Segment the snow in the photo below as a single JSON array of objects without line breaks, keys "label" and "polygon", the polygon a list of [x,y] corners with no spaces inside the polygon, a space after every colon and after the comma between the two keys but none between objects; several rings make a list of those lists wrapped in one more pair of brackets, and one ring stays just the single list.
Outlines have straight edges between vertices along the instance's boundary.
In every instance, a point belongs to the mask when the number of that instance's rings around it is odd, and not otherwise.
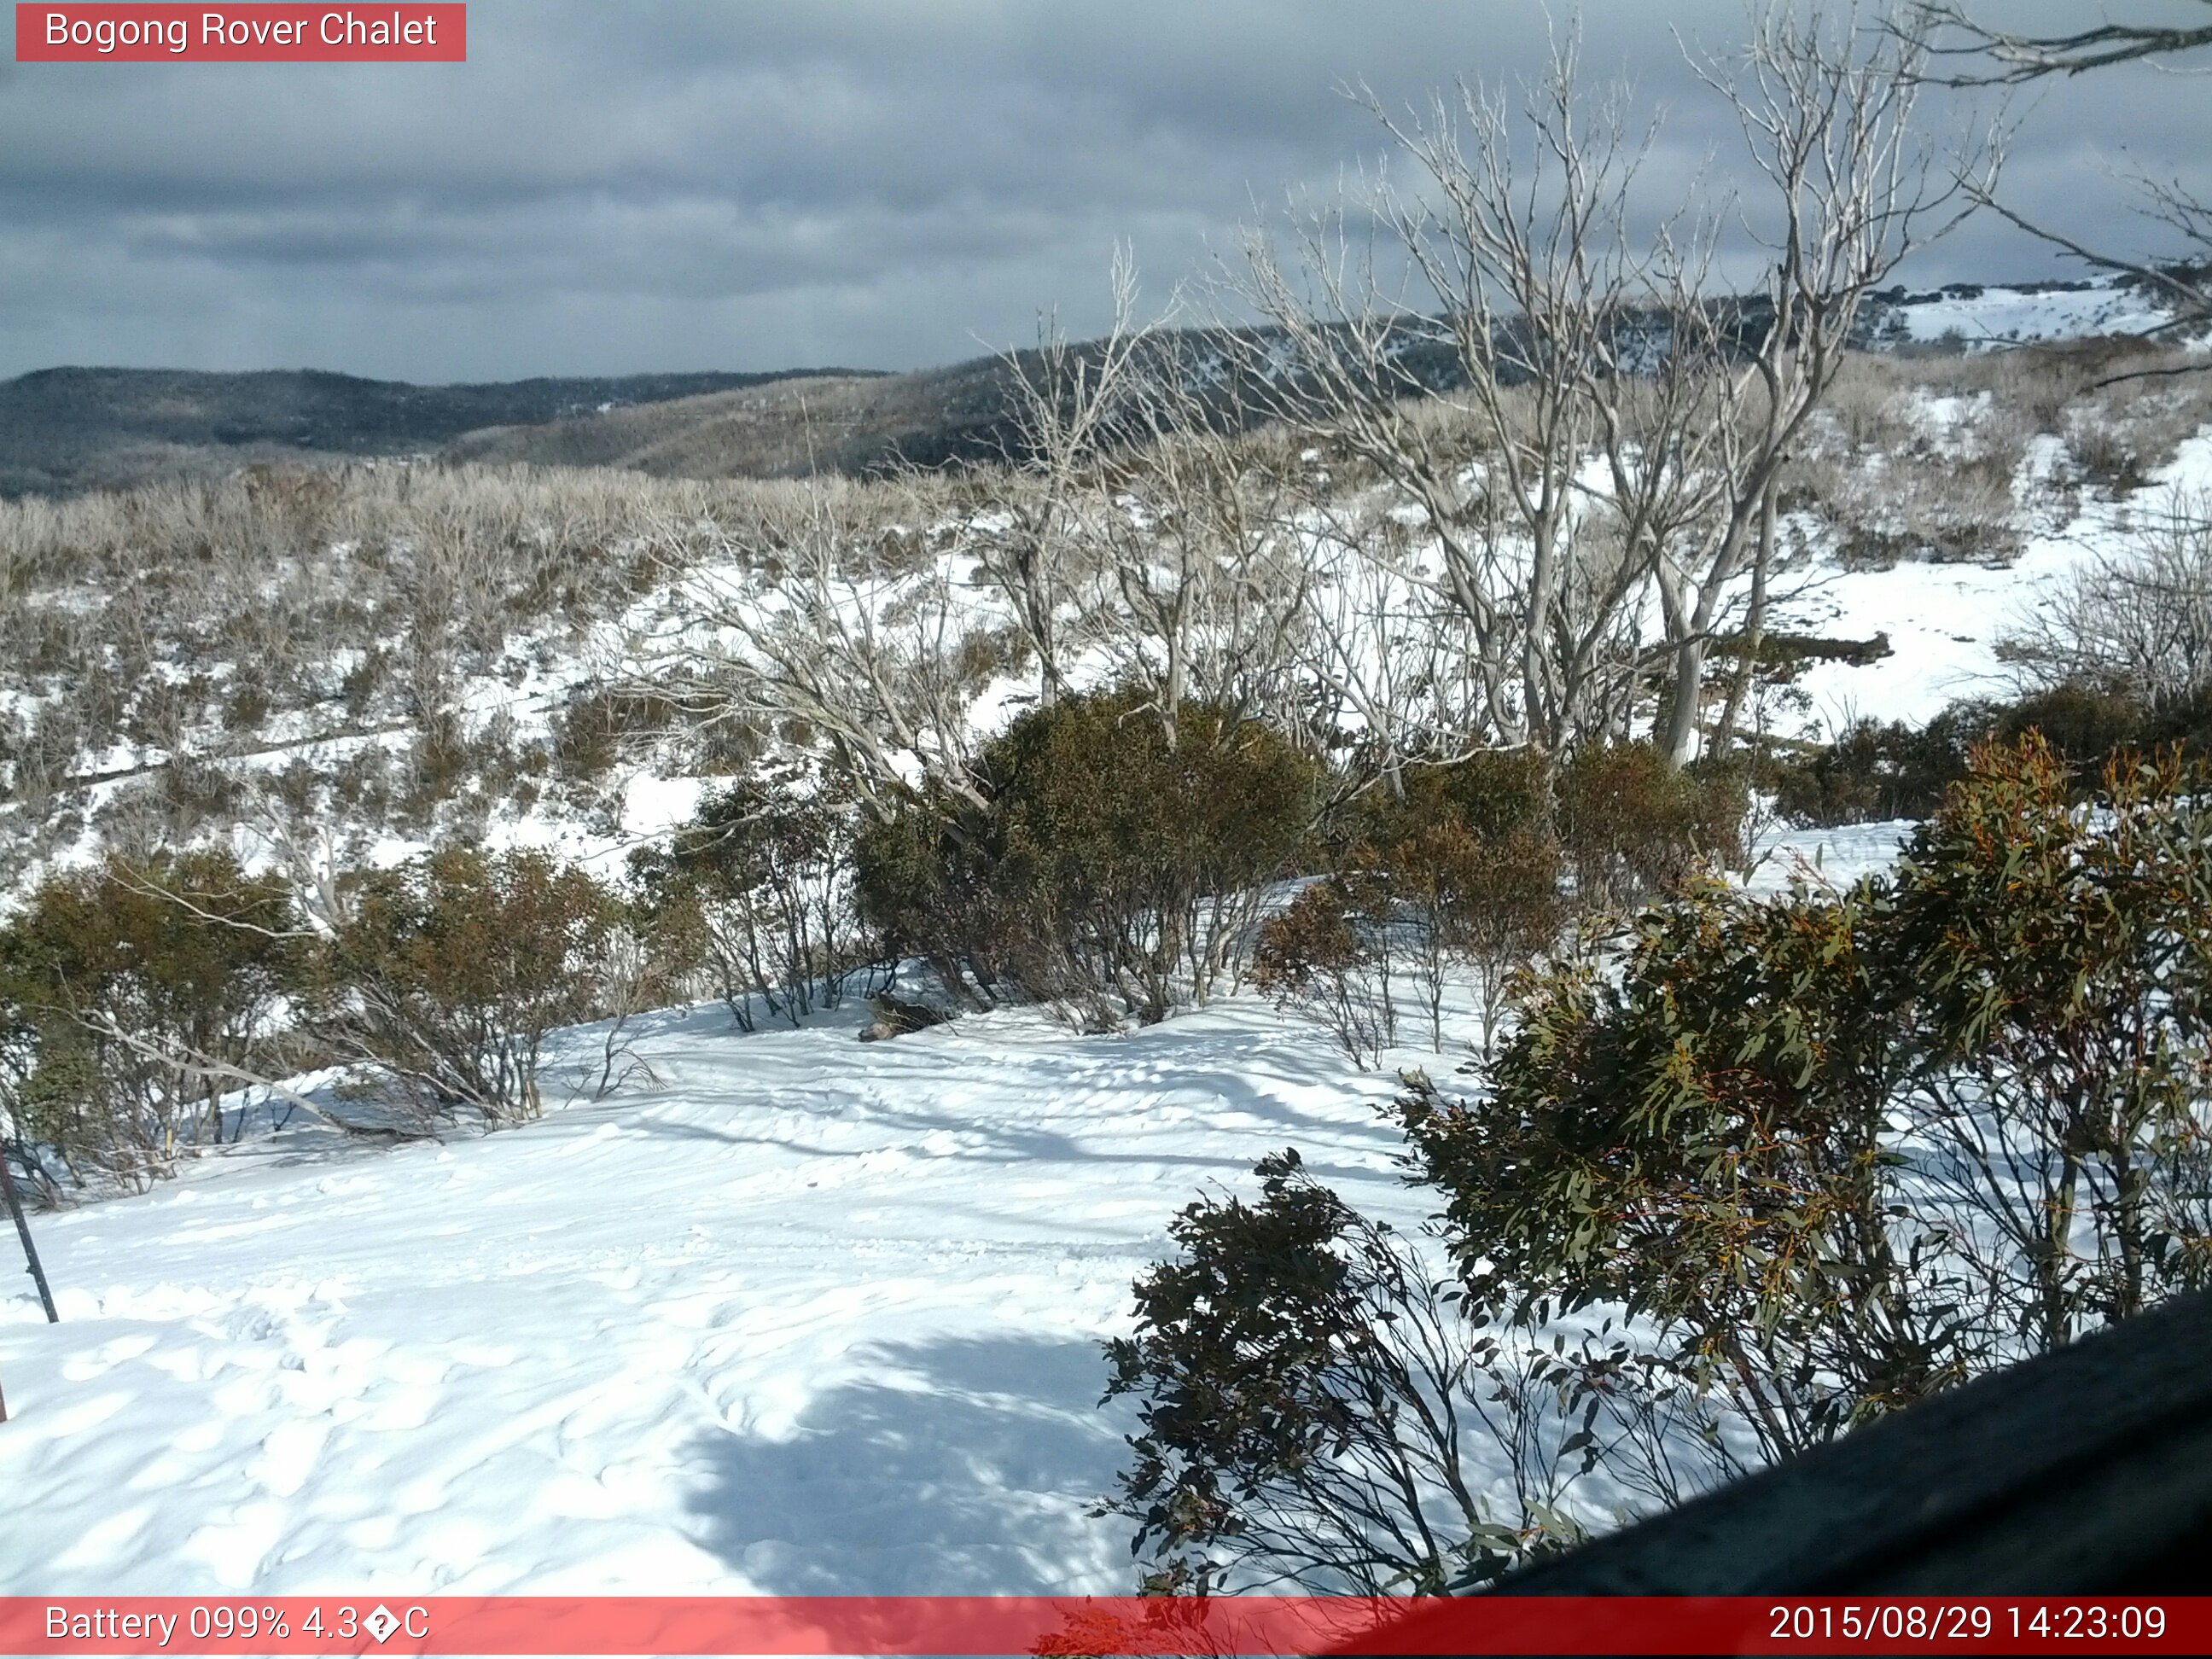
[{"label": "snow", "polygon": [[1892,820],[1820,829],[1787,829],[1771,835],[1759,848],[1761,855],[1744,887],[1753,894],[1770,895],[1785,891],[1794,879],[1813,885],[1846,886],[1860,877],[1891,865],[1917,825],[1913,820]]},{"label": "snow", "polygon": [[1992,349],[2019,343],[2146,332],[2172,320],[2173,313],[2139,286],[2107,276],[2076,288],[2032,290],[1991,285],[1966,295],[1948,293],[1907,297],[1896,307],[1909,339],[1931,343],[1954,336],[1972,349]]},{"label": "snow", "polygon": [[1106,1376],[1097,1340],[1126,1327],[1131,1279],[1166,1249],[1165,1223],[1206,1182],[1242,1182],[1256,1158],[1289,1143],[1370,1209],[1419,1218],[1389,1161],[1397,1139],[1375,1115],[1395,1079],[1352,1072],[1319,1034],[1242,1000],[1122,1038],[1078,1038],[1034,1012],[990,1015],[884,1043],[858,1044],[856,1011],[793,1030],[740,1034],[720,1008],[665,1017],[641,1047],[658,1081],[498,1135],[381,1152],[325,1146],[317,1130],[290,1131],[209,1158],[155,1192],[35,1219],[64,1322],[46,1326],[25,1281],[0,1307],[0,1374],[13,1419],[0,1431],[0,1589],[26,1593],[710,1590],[788,1594],[1127,1591],[1127,1528],[1086,1513],[1120,1467],[1124,1418],[1097,1408]]},{"label": "snow", "polygon": [[627,781],[624,788],[622,828],[626,834],[640,837],[665,837],[696,817],[704,799],[718,781],[700,777],[666,778],[641,774]]},{"label": "snow", "polygon": [[1814,664],[1801,683],[1810,702],[1810,736],[1831,735],[1859,716],[1887,720],[1923,721],[1954,699],[2003,695],[2008,687],[1997,644],[2027,622],[2039,597],[2069,574],[2111,553],[2125,534],[2125,525],[2162,503],[2212,489],[2212,431],[2185,439],[2169,464],[2129,501],[2091,501],[2070,524],[2027,538],[2019,557],[2003,567],[1910,562],[1889,568],[1841,572],[1828,577],[1802,601],[1792,623],[1836,637],[1863,640],[1886,633],[1893,654],[1866,666],[1834,662]]},{"label": "snow", "polygon": [[1858,640],[1887,634],[1893,654],[1872,664],[1819,663],[1808,670],[1801,684],[1811,702],[1816,732],[1833,732],[1859,716],[1884,720],[1922,720],[1954,699],[1992,695],[2000,690],[1996,641],[2019,624],[2021,609],[2044,580],[2073,568],[2087,556],[2084,544],[2049,538],[2033,544],[2013,566],[2001,569],[1960,564],[1903,563],[1893,569],[1841,574],[1807,608],[1817,629]]}]

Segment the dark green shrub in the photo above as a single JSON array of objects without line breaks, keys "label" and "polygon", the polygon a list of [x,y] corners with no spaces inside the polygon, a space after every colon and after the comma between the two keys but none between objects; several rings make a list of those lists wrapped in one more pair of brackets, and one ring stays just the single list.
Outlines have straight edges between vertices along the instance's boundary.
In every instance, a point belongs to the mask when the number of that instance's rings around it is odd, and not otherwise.
[{"label": "dark green shrub", "polygon": [[1398,775],[1395,789],[1387,780],[1362,793],[1347,818],[1348,843],[1384,847],[1401,842],[1441,824],[1453,824],[1485,841],[1546,827],[1551,817],[1551,768],[1546,757],[1534,749],[1478,751],[1457,762],[1408,765]]},{"label": "dark green shrub", "polygon": [[1495,1036],[1505,988],[1514,972],[1553,945],[1565,919],[1560,848],[1547,830],[1534,823],[1485,837],[1449,821],[1421,830],[1386,848],[1380,855],[1400,905],[1413,975],[1426,1002],[1431,1047],[1442,1052],[1442,1001],[1450,969],[1463,965],[1472,975],[1483,1022],[1483,1048],[1487,1054]]},{"label": "dark green shrub", "polygon": [[2032,732],[2039,733],[2058,758],[2091,779],[2120,750],[2142,746],[2152,720],[2148,708],[2125,690],[2101,688],[2078,682],[2068,682],[1992,710],[1989,734],[2009,744]]},{"label": "dark green shrub", "polygon": [[[1291,1585],[1308,1592],[1375,1595],[1456,1593],[1578,1537],[1550,1504],[1575,1465],[1571,1418],[1559,1407],[1567,1364],[1506,1352],[1472,1326],[1414,1243],[1355,1212],[1309,1175],[1292,1150],[1262,1161],[1261,1200],[1200,1199],[1170,1224],[1178,1254],[1138,1280],[1135,1334],[1106,1345],[1114,1375],[1108,1394],[1134,1399],[1141,1423],[1114,1509],[1137,1522],[1134,1552],[1147,1562],[1146,1591],[1184,1595]],[[1474,1461],[1492,1446],[1507,1446],[1516,1497],[1503,1516],[1493,1510]]]},{"label": "dark green shrub", "polygon": [[471,751],[459,713],[441,708],[426,715],[410,750],[406,764],[411,786],[406,808],[418,823],[428,823],[437,805],[458,795],[470,771]]},{"label": "dark green shrub", "polygon": [[1186,997],[1202,1002],[1246,942],[1267,886],[1294,872],[1316,808],[1319,769],[1279,732],[1201,704],[1182,706],[1174,747],[1133,693],[1075,697],[1024,717],[985,751],[981,769],[992,805],[1002,894],[1029,919],[1022,940],[1024,975],[1037,990],[1103,1013],[1111,1004],[1149,1024]]},{"label": "dark green shrub", "polygon": [[239,781],[229,768],[204,757],[187,754],[173,758],[155,775],[168,840],[180,842],[198,834],[211,820],[220,822],[234,817],[242,794]]},{"label": "dark green shrub", "polygon": [[2146,748],[2174,748],[2186,759],[2197,763],[2212,763],[2212,684],[2207,684],[2184,696],[2172,698],[2154,708],[2142,736]]},{"label": "dark green shrub", "polygon": [[265,1039],[274,1011],[298,978],[301,948],[295,908],[280,881],[246,875],[228,852],[111,861],[97,870],[53,878],[40,888],[0,936],[0,1004],[8,1033],[0,1077],[19,1143],[46,1148],[79,1182],[101,1174],[135,1186],[170,1172],[190,1146],[223,1139],[223,1101]]},{"label": "dark green shrub", "polygon": [[382,690],[393,675],[392,659],[385,647],[372,644],[346,672],[340,684],[340,694],[348,718],[358,723],[369,716]]},{"label": "dark green shrub", "polygon": [[993,878],[998,856],[988,815],[946,794],[932,790],[899,802],[889,816],[866,820],[855,833],[855,900],[860,915],[879,939],[887,957],[920,957],[961,1006],[985,1009],[1023,991],[1012,957],[1017,923]]},{"label": "dark green shrub", "polygon": [[578,695],[552,719],[552,757],[555,774],[567,780],[589,783],[605,776],[620,757],[625,744],[657,738],[678,723],[680,712],[670,700],[657,694],[629,688],[598,688]]},{"label": "dark green shrub", "polygon": [[2212,758],[2212,687],[2153,707],[2125,690],[2069,681],[2007,703],[1973,700],[1953,703],[1923,726],[1859,720],[1832,743],[1805,755],[1777,760],[1765,772],[1783,816],[1800,823],[1826,825],[1929,817],[1941,807],[1950,787],[1967,776],[1967,755],[1974,744],[1992,738],[2008,744],[2038,733],[2073,774],[2077,794],[2093,791],[2108,764],[2131,754],[2172,747],[2189,759]]},{"label": "dark green shrub", "polygon": [[1954,704],[1923,726],[1858,720],[1835,741],[1808,754],[1775,761],[1766,773],[1782,816],[1797,823],[1827,826],[1924,817],[1940,805],[1949,786],[1966,775],[1967,750],[1987,730],[1990,716],[1985,704]]},{"label": "dark green shrub", "polygon": [[633,856],[632,872],[643,882],[657,910],[696,932],[699,956],[712,974],[717,992],[744,1029],[753,1029],[752,999],[760,998],[769,1014],[796,1025],[817,1006],[836,1007],[851,973],[878,954],[860,926],[854,902],[854,809],[850,802],[818,789],[801,789],[793,780],[758,773],[709,797],[665,851]]},{"label": "dark green shrub", "polygon": [[1384,874],[1370,867],[1307,885],[1291,905],[1261,926],[1251,967],[1251,983],[1280,1009],[1310,1018],[1328,1028],[1343,1051],[1357,1063],[1378,1065],[1382,1050],[1395,1042],[1397,1018],[1388,934],[1392,920],[1391,884]]},{"label": "dark green shrub", "polygon": [[274,702],[266,687],[257,678],[243,677],[235,683],[222,709],[222,722],[228,731],[258,733],[274,709]]},{"label": "dark green shrub", "polygon": [[1551,831],[1550,768],[1536,750],[1482,750],[1456,763],[1414,764],[1376,781],[1337,811],[1327,838],[1334,850],[1336,875],[1307,890],[1297,906],[1262,929],[1255,977],[1279,1006],[1320,1019],[1352,1057],[1375,1061],[1396,1031],[1400,977],[1426,1010],[1431,1047],[1442,1051],[1444,990],[1456,969],[1471,969],[1489,1031],[1510,972],[1551,944],[1561,921],[1559,848]]},{"label": "dark green shrub", "polygon": [[[1518,1024],[1481,1094],[1456,1098],[1417,1075],[1398,1106],[1418,1173],[1442,1200],[1441,1238],[1458,1265],[1457,1316],[1441,1323],[1417,1261],[1286,1160],[1270,1160],[1261,1204],[1201,1200],[1174,1227],[1181,1255],[1139,1281],[1136,1335],[1112,1345],[1116,1387],[1146,1407],[1121,1505],[1169,1590],[1286,1579],[1310,1588],[1369,1587],[1388,1571],[1432,1587],[1455,1561],[1514,1539],[1571,1534],[1545,1517],[1670,1504],[1745,1466],[1781,1460],[1945,1388],[2212,1282],[2212,771],[2116,762],[2083,808],[2067,767],[2041,738],[1982,745],[1894,871],[1840,892],[1803,885],[1770,898],[1695,879],[1643,914],[1625,954],[1561,957],[1521,982]],[[1512,1469],[1522,1527],[1453,1505],[1468,1468]],[[1478,1354],[1496,1415],[1446,1417]],[[1497,1355],[1544,1357],[1535,1413]]]},{"label": "dark green shrub", "polygon": [[2177,748],[2188,759],[2212,758],[2212,684],[2152,702],[2125,689],[2069,681],[1990,710],[1985,734],[2010,744],[2033,733],[2040,734],[2057,757],[2072,770],[2078,793],[2094,789],[2111,763],[2163,747]]},{"label": "dark green shrub", "polygon": [[[1483,1020],[1482,1053],[1491,1054],[1500,1029],[1500,1013],[1514,974],[1553,945],[1565,918],[1561,891],[1562,859],[1558,843],[1540,830],[1528,828],[1478,842],[1445,836],[1441,857],[1428,853],[1429,841],[1399,854],[1398,863],[1410,885],[1432,868],[1431,886],[1418,889],[1431,908],[1443,957],[1466,962],[1474,971]],[[1432,1038],[1441,1037],[1434,992],[1431,1002]]]},{"label": "dark green shrub", "polygon": [[1742,779],[1730,771],[1708,775],[1674,767],[1649,742],[1584,745],[1559,769],[1554,785],[1559,839],[1583,903],[1624,908],[1678,885],[1703,857],[1730,864],[1739,860],[1747,799]]},{"label": "dark green shrub", "polygon": [[394,869],[361,872],[344,884],[344,916],[319,954],[307,1006],[313,1030],[340,1060],[369,1067],[382,1081],[387,1098],[418,1119],[448,1117],[465,1109],[495,1124],[536,1117],[542,1110],[540,1079],[546,1039],[556,1030],[601,1014],[600,974],[607,934],[620,917],[615,894],[585,872],[560,866],[542,853],[447,849]]},{"label": "dark green shrub", "polygon": [[[1109,1025],[1125,1015],[1153,1023],[1184,999],[1204,1000],[1247,947],[1268,885],[1294,872],[1317,805],[1319,769],[1281,733],[1204,705],[1182,706],[1173,744],[1137,694],[1106,693],[1073,696],[1025,714],[986,749],[977,769],[988,810],[931,813],[927,801],[863,840],[860,890],[867,919],[932,960],[979,965],[993,980],[1012,979],[1030,995],[1056,1002],[1086,1025]],[[948,912],[969,911],[947,927]]]}]

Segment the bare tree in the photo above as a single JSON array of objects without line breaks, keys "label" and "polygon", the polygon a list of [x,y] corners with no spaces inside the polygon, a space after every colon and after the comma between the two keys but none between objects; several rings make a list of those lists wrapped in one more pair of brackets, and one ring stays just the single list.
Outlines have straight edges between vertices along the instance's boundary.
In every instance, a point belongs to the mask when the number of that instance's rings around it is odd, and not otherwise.
[{"label": "bare tree", "polygon": [[[1865,300],[1910,254],[1956,225],[1992,182],[2001,151],[1994,137],[1972,143],[1943,168],[1914,122],[1927,46],[1908,30],[1857,31],[1850,18],[1834,27],[1776,4],[1755,15],[1751,41],[1732,59],[1692,61],[1702,80],[1733,107],[1759,184],[1741,212],[1747,230],[1771,256],[1763,307],[1713,308],[1690,290],[1668,296],[1677,355],[1704,358],[1717,392],[1710,444],[1691,459],[1715,469],[1718,510],[1709,530],[1659,546],[1656,568],[1665,637],[1673,658],[1662,746],[1677,763],[1690,758],[1698,739],[1706,661],[1726,605],[1747,570],[1762,600],[1775,557],[1775,493],[1788,453],[1842,369]],[[1755,649],[1764,605],[1755,604],[1745,649]]]},{"label": "bare tree", "polygon": [[1375,473],[1421,513],[1420,533],[1433,545],[1428,578],[1458,613],[1470,678],[1482,690],[1476,729],[1488,740],[1559,746],[1590,725],[1607,679],[1626,671],[1611,650],[1620,613],[1642,580],[1634,532],[1609,547],[1582,532],[1592,509],[1579,474],[1592,452],[1632,434],[1608,421],[1609,385],[1626,368],[1625,325],[1647,293],[1655,253],[1634,252],[1629,234],[1629,189],[1648,143],[1632,134],[1625,93],[1589,100],[1578,86],[1576,42],[1568,40],[1516,108],[1502,92],[1462,83],[1455,101],[1438,97],[1422,118],[1401,120],[1367,99],[1418,179],[1407,191],[1379,177],[1353,201],[1322,209],[1303,225],[1286,263],[1265,240],[1253,238],[1239,293],[1274,331],[1249,337],[1244,378],[1267,389],[1276,411]]},{"label": "bare tree", "polygon": [[366,1125],[347,1120],[266,1072],[214,1055],[184,1042],[126,1028],[111,1014],[86,1016],[81,1022],[89,1030],[144,1061],[173,1074],[187,1085],[204,1088],[217,1099],[227,1087],[248,1091],[259,1088],[270,1100],[283,1100],[288,1109],[355,1139],[385,1141],[430,1137],[428,1129],[419,1126]]},{"label": "bare tree", "polygon": [[[817,478],[763,502],[754,525],[703,559],[688,555],[669,537],[670,621],[630,642],[626,682],[675,702],[704,726],[750,721],[825,747],[866,807],[881,813],[924,776],[979,807],[984,800],[972,771],[971,706],[988,676],[989,659],[974,651],[969,617],[946,559],[931,548],[926,523],[901,527],[866,513],[854,488]],[[926,497],[908,497],[926,521],[935,511]]]},{"label": "bare tree", "polygon": [[1331,498],[1323,489],[1311,505],[1312,525],[1302,537],[1312,572],[1293,644],[1298,672],[1308,684],[1308,718],[1318,732],[1355,736],[1364,757],[1358,783],[1402,792],[1405,768],[1414,762],[1453,760],[1484,739],[1497,678],[1465,647],[1463,614],[1413,555],[1408,526],[1387,506]]},{"label": "bare tree", "polygon": [[1137,377],[1136,357],[1153,328],[1137,319],[1137,274],[1126,250],[1116,250],[1111,271],[1112,321],[1105,337],[1090,346],[1070,343],[1054,314],[1042,316],[1034,349],[1002,353],[1000,374],[1010,396],[1012,434],[988,508],[963,520],[956,551],[974,560],[975,574],[1003,599],[1036,665],[1039,701],[1048,707],[1067,686],[1065,637],[1085,553],[1097,544],[1090,520],[1101,506],[1095,488],[1096,464],[1125,417]]},{"label": "bare tree", "polygon": [[[1711,297],[1717,224],[1675,218],[1638,237],[1631,192],[1650,138],[1634,137],[1624,93],[1585,96],[1571,39],[1519,106],[1468,86],[1415,122],[1376,112],[1418,178],[1410,191],[1382,183],[1308,222],[1288,265],[1257,243],[1243,294],[1275,330],[1253,347],[1288,356],[1249,366],[1277,404],[1420,509],[1437,589],[1460,614],[1463,647],[1484,690],[1478,728],[1488,740],[1559,746],[1617,727],[1641,675],[1655,668],[1668,695],[1660,740],[1677,763],[1696,751],[1712,643],[1747,605],[1755,649],[1776,553],[1774,505],[1781,465],[1844,361],[1865,297],[1911,253],[1972,210],[1964,178],[1986,184],[1997,148],[1980,141],[1942,169],[1914,125],[1925,46],[1906,33],[1831,28],[1775,6],[1755,14],[1752,41],[1735,60],[1699,62],[1698,73],[1735,111],[1761,186],[1741,212],[1748,233],[1771,255],[1763,295],[1734,302]],[[1645,592],[1656,596],[1662,656],[1641,649]]]},{"label": "bare tree", "polygon": [[1246,423],[1243,411],[1210,401],[1205,382],[1212,363],[1186,342],[1182,350],[1159,344],[1128,396],[1125,420],[1136,445],[1127,465],[1108,469],[1097,483],[1101,497],[1087,516],[1098,542],[1084,608],[1083,644],[1100,653],[1114,679],[1145,689],[1170,748],[1176,745],[1179,713],[1186,701],[1200,701],[1239,716],[1266,716],[1289,730],[1298,724],[1290,666],[1312,572],[1297,543],[1293,519],[1300,499],[1281,453],[1237,434]]},{"label": "bare tree", "polygon": [[2078,569],[2053,592],[2047,592],[2002,647],[2026,689],[2041,690],[2071,681],[2124,690],[2154,707],[2191,696],[2212,684],[2212,498],[2176,493],[2160,507],[2141,516],[2125,546]]},{"label": "bare tree", "polygon": [[593,966],[603,1028],[596,1068],[586,1063],[577,1091],[588,1080],[593,1102],[602,1099],[635,1077],[641,1077],[649,1086],[660,1080],[649,1061],[636,1052],[632,1026],[641,1017],[681,1001],[693,963],[687,959],[679,930],[656,927],[627,914],[608,929]]}]

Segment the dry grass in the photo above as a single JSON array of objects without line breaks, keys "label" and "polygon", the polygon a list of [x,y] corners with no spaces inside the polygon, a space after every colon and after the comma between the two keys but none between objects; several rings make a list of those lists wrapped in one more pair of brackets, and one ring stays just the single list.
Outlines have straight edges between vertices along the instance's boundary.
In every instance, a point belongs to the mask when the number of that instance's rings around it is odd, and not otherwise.
[{"label": "dry grass", "polygon": [[802,477],[830,471],[866,476],[893,469],[901,458],[927,465],[1002,455],[1012,437],[1006,371],[998,359],[986,358],[943,369],[889,376],[813,376],[535,425],[487,429],[457,441],[447,452],[453,460],[626,468],[658,477],[711,479]]},{"label": "dry grass", "polygon": [[[1827,520],[1848,557],[1875,565],[1911,557],[2002,562],[2017,550],[2023,524],[2041,507],[2069,512],[2081,489],[2124,495],[2172,459],[2179,442],[2212,422],[2212,373],[2173,373],[2202,363],[2177,345],[2136,340],[2097,340],[1971,356],[1862,356],[1852,358],[1786,477],[1790,505]],[[2029,467],[2034,444],[2054,440],[2060,448],[2052,465]]]},{"label": "dry grass", "polygon": [[[131,763],[115,747],[161,751],[144,777],[113,791],[92,817],[123,846],[185,839],[234,808],[243,763],[281,743],[350,734],[400,733],[404,753],[369,750],[330,772],[301,804],[338,806],[356,821],[411,833],[460,830],[501,799],[537,799],[563,755],[552,733],[526,737],[495,709],[462,706],[464,686],[491,678],[515,688],[622,611],[670,564],[709,551],[758,555],[769,550],[802,487],[784,483],[667,481],[623,471],[375,463],[327,471],[252,467],[219,481],[160,483],[126,491],[0,502],[0,806],[14,799],[6,837],[16,842],[60,811],[82,818],[90,784]],[[824,487],[889,514],[896,492],[839,479]]]}]

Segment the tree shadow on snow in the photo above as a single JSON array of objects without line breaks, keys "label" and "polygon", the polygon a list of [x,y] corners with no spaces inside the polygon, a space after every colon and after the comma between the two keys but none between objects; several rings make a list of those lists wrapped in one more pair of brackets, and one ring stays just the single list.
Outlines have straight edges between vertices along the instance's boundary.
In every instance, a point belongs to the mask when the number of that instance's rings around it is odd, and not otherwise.
[{"label": "tree shadow on snow", "polygon": [[691,1502],[701,1543],[769,1594],[802,1595],[1127,1593],[1132,1579],[1126,1523],[1089,1516],[1122,1464],[1127,1414],[1098,1407],[1107,1370],[1096,1343],[1010,1339],[962,1340],[878,1348],[878,1372],[817,1396],[788,1437],[771,1439],[724,1431],[704,1437],[690,1452],[702,1483]]}]

